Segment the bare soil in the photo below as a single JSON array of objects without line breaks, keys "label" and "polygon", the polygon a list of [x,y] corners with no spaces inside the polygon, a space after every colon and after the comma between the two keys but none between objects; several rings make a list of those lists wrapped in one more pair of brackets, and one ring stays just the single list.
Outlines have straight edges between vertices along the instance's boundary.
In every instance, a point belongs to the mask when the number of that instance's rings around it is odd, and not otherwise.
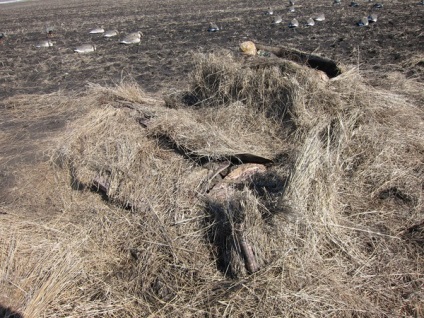
[{"label": "bare soil", "polygon": [[[178,0],[161,2],[147,1],[33,1],[22,3],[2,5],[0,15],[1,20],[0,31],[6,33],[7,37],[0,47],[0,97],[11,96],[18,93],[35,93],[81,89],[89,82],[104,84],[116,83],[128,77],[134,78],[145,89],[151,92],[158,92],[167,87],[184,85],[191,68],[192,52],[210,52],[222,48],[237,51],[240,42],[248,40],[267,45],[286,46],[323,55],[344,64],[360,65],[361,69],[377,71],[383,73],[388,70],[399,70],[411,76],[418,76],[422,81],[422,74],[409,73],[402,63],[423,52],[424,36],[422,26],[424,22],[424,6],[418,4],[418,0],[398,1],[386,1],[383,8],[372,10],[373,3],[362,1],[357,8],[348,7],[348,0],[339,6],[333,6],[329,0],[310,2],[300,0],[295,13],[289,13],[285,3],[280,1],[203,1]],[[108,29],[117,29],[123,34],[139,30],[143,32],[144,36],[139,46],[124,46],[119,44],[117,38],[108,40],[101,36],[88,34],[88,30],[101,25]],[[326,20],[310,28],[303,26],[294,30],[288,28],[288,24],[294,16],[302,22],[320,11],[326,15]],[[51,48],[37,49],[34,44],[45,37],[45,25],[55,28],[55,46]],[[96,54],[81,56],[73,53],[72,49],[80,43],[94,43],[98,47]],[[367,15],[372,11],[378,14],[378,22],[367,27],[359,27],[355,24],[362,16]],[[279,25],[271,25],[272,17],[263,15],[269,4],[275,9],[275,14],[282,14],[284,22]],[[215,33],[206,32],[210,21],[216,22],[222,30]]]}]

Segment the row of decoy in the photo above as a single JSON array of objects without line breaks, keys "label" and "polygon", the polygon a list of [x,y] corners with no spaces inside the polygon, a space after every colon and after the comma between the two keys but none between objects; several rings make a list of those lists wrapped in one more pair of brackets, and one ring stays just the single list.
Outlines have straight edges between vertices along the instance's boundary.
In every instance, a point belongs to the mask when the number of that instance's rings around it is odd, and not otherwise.
[{"label": "row of decoy", "polygon": [[[370,13],[369,15],[361,18],[356,24],[359,26],[367,26],[371,23],[377,22],[378,15],[374,13]],[[304,23],[305,26],[310,27],[315,25],[315,22],[324,21],[326,16],[322,13],[315,16],[307,18]],[[274,15],[274,9],[270,8],[264,12],[264,15],[273,16],[272,24],[279,24],[283,22],[283,17],[280,15]],[[288,24],[288,28],[296,28],[300,26],[300,22],[297,18],[293,18]],[[289,0],[288,9],[289,13],[296,12],[295,0]],[[220,30],[215,24],[211,24],[208,31],[213,32]],[[378,9],[383,8],[383,4],[379,3],[374,3],[371,9]],[[358,7],[359,3],[351,1],[349,5],[351,7]],[[341,0],[334,0],[333,4],[337,5],[341,5]],[[368,2],[373,2],[372,0],[368,0]],[[424,0],[421,1],[424,3]]]},{"label": "row of decoy", "polygon": [[[118,42],[122,44],[137,44],[141,42],[142,32],[134,32],[127,35]],[[111,38],[119,35],[118,30],[105,30],[102,26],[89,31],[90,34],[102,34],[106,38]],[[96,51],[96,46],[93,44],[84,44],[77,46],[74,50],[74,52],[81,53],[87,53]],[[305,25],[309,27],[314,26],[316,22],[320,22],[325,20],[325,15],[321,13],[309,18],[305,21]],[[357,23],[358,26],[367,26],[371,23],[377,22],[377,14],[371,14],[367,17],[363,17]],[[283,22],[283,19],[281,15],[274,15],[274,11],[270,8],[264,13],[267,15],[274,16],[272,24],[279,24]],[[48,47],[53,46],[53,41],[47,39],[40,42],[35,46],[40,47]],[[288,27],[291,28],[296,28],[300,26],[299,19],[295,18],[289,22]],[[216,32],[221,30],[216,23],[210,22],[208,30],[210,32]],[[296,11],[295,6],[295,0],[289,0],[289,12],[293,13]],[[383,5],[379,3],[375,3],[372,8],[382,8]],[[353,1],[349,4],[352,8],[360,5],[359,4]],[[341,4],[341,0],[334,0],[334,4]],[[52,36],[52,30],[48,30],[47,34]],[[373,0],[367,0],[371,2]]]},{"label": "row of decoy", "polygon": [[[119,42],[119,43],[124,44],[137,44],[141,42],[141,38],[143,35],[143,33],[139,31],[131,33],[130,33],[123,37]],[[99,34],[108,39],[119,35],[119,33],[116,29],[110,30],[106,30],[102,27],[98,27],[89,31],[90,34]]]},{"label": "row of decoy", "polygon": [[[45,48],[54,46],[54,41],[51,40],[57,35],[54,28],[47,25],[45,29],[46,33],[46,39],[40,41],[35,44],[35,47],[40,48]],[[118,43],[128,45],[133,44],[137,44],[141,42],[141,38],[143,35],[143,33],[139,31],[128,34],[121,39]],[[89,31],[89,34],[102,34],[104,38],[110,39],[110,38],[118,36],[119,32],[116,30],[106,30],[102,27],[98,27]],[[96,50],[96,46],[93,44],[83,44],[76,47],[73,51],[80,53],[85,53],[92,52]],[[0,44],[6,39],[6,34],[0,31]]]},{"label": "row of decoy", "polygon": [[[130,33],[120,39],[119,43],[127,45],[135,44],[139,44],[143,35],[140,31]],[[119,32],[116,29],[106,30],[102,27],[97,27],[89,31],[90,34],[102,35],[104,38],[108,39],[119,36]],[[55,43],[49,38],[53,38],[55,34],[54,28],[46,27],[46,39],[39,42],[35,45],[38,48],[52,47]],[[367,26],[370,24],[377,22],[378,17],[376,13],[372,13],[367,16],[362,17],[356,24],[359,26]],[[74,48],[74,52],[81,53],[88,53],[96,51],[96,46],[93,44],[81,44]],[[311,17],[307,18],[303,25],[310,27],[314,26],[316,22],[320,22],[325,20],[325,15],[321,13]],[[263,13],[268,16],[273,16],[272,24],[281,24],[284,18],[280,15],[275,15],[273,10],[270,8]],[[207,30],[210,32],[216,32],[221,30],[216,23],[211,22]],[[289,12],[296,12],[296,0],[289,0],[288,3]],[[300,26],[299,20],[297,18],[293,18],[288,25],[289,28],[296,28]],[[383,7],[383,4],[379,3],[374,3],[371,9],[379,9]],[[349,5],[351,7],[358,7],[360,4],[352,0]],[[341,5],[342,1],[340,0],[332,0],[334,5]],[[6,38],[5,34],[0,32],[0,43]],[[419,4],[424,5],[424,0],[420,0]],[[373,2],[373,0],[364,0],[368,2]]]},{"label": "row of decoy", "polygon": [[[317,22],[321,22],[325,20],[325,14],[321,13],[314,16],[307,19],[306,18],[305,25],[308,26],[314,26],[316,21]],[[293,18],[288,24],[289,28],[294,28],[299,27],[300,24],[297,18]],[[275,15],[273,19],[272,24],[279,24],[283,22],[283,19],[281,15]],[[268,10],[265,14],[269,15],[273,15],[273,11]]]},{"label": "row of decoy", "polygon": [[[139,44],[141,41],[141,37],[143,36],[142,32],[138,31],[138,32],[129,33],[120,40],[119,43],[128,45],[133,44]],[[105,38],[109,39],[115,37],[119,35],[119,32],[116,30],[106,30],[102,27],[98,27],[89,31],[89,34],[94,34],[101,35]],[[52,47],[55,43],[51,40],[55,35],[54,30],[50,28],[50,29],[46,28],[47,39],[42,40],[35,45],[37,48],[41,48]],[[96,51],[96,45],[92,44],[80,44],[72,50],[77,53],[88,53]]]}]

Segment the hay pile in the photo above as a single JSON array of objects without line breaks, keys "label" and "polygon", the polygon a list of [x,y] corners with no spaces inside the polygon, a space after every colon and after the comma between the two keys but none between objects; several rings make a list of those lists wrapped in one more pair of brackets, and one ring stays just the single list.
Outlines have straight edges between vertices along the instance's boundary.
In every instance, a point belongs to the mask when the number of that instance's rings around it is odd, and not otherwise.
[{"label": "hay pile", "polygon": [[[68,213],[79,220],[67,220],[79,229],[74,235],[81,243],[78,250],[68,245],[81,265],[72,278],[78,285],[69,284],[64,302],[79,305],[62,308],[62,313],[67,315],[116,316],[192,317],[299,316],[348,317],[357,316],[423,316],[423,214],[424,144],[423,109],[408,103],[404,97],[367,85],[355,69],[324,82],[316,71],[285,60],[266,62],[241,60],[227,53],[197,56],[190,90],[169,95],[162,101],[149,98],[134,83],[112,88],[92,87],[89,93],[98,97],[97,103],[88,114],[71,123],[54,156],[59,174],[67,173],[73,192]],[[52,315],[59,304],[50,302],[44,314]],[[59,299],[66,293],[60,289],[55,296]]]}]

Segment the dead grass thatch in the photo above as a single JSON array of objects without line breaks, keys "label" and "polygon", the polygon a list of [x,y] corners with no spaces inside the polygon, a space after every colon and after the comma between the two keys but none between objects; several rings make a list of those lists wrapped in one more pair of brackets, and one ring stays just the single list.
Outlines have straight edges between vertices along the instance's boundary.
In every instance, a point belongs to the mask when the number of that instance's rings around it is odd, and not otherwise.
[{"label": "dead grass thatch", "polygon": [[[42,226],[37,222],[25,225],[27,221],[6,219],[7,231],[0,249],[1,283],[8,284],[13,305],[28,316],[50,316],[211,317],[279,316],[366,317],[370,316],[411,317],[423,315],[423,247],[422,243],[424,152],[423,108],[409,102],[405,96],[368,85],[354,68],[329,81],[323,81],[314,70],[284,60],[247,62],[224,53],[197,56],[191,90],[179,96],[192,96],[196,103],[188,105],[173,98],[171,104],[147,96],[132,84],[110,88],[92,87],[86,92],[98,100],[90,111],[68,125],[52,157],[53,165],[45,170],[56,177],[43,185],[47,189],[55,184],[62,196],[48,195],[62,211]],[[233,174],[246,163],[234,160],[240,153],[273,160],[259,167],[256,174],[230,181],[222,171],[229,167]]]}]

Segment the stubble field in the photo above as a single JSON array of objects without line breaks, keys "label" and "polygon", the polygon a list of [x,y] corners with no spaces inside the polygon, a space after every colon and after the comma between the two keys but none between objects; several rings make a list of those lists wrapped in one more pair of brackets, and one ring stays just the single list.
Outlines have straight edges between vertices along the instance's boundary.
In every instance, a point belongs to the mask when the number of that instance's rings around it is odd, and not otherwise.
[{"label": "stubble field", "polygon": [[[373,4],[363,0],[357,8],[349,7],[347,0],[341,6],[333,6],[331,1],[299,2],[294,13],[289,13],[285,2],[279,1],[185,1],[148,2],[144,1],[65,1],[36,1],[2,6],[2,31],[9,36],[1,47],[1,96],[10,96],[19,93],[51,92],[60,89],[81,89],[89,82],[104,84],[118,83],[128,77],[134,78],[146,90],[156,92],[167,86],[176,86],[178,82],[185,82],[191,69],[192,52],[212,52],[219,49],[238,51],[239,42],[248,40],[267,45],[292,47],[310,53],[318,53],[342,63],[358,65],[364,70],[384,73],[390,70],[400,70],[408,73],[407,66],[423,51],[423,7],[412,1],[390,1],[381,9],[372,9]],[[89,35],[89,30],[97,26],[120,31],[121,35],[140,30],[145,34],[140,46],[130,47],[119,45],[117,39],[106,40],[100,35]],[[324,13],[327,19],[312,28],[301,27],[293,31],[287,27],[291,19],[297,17],[301,23],[318,13]],[[45,36],[45,25],[55,28],[55,47],[37,50],[34,45]],[[81,57],[73,54],[73,48],[80,43],[94,43],[99,48],[95,55]],[[378,13],[379,22],[366,28],[356,27],[356,21],[372,12]],[[269,6],[284,18],[280,25],[272,25],[272,17],[263,15]],[[217,23],[223,29],[216,33],[206,33],[210,21]]]}]

